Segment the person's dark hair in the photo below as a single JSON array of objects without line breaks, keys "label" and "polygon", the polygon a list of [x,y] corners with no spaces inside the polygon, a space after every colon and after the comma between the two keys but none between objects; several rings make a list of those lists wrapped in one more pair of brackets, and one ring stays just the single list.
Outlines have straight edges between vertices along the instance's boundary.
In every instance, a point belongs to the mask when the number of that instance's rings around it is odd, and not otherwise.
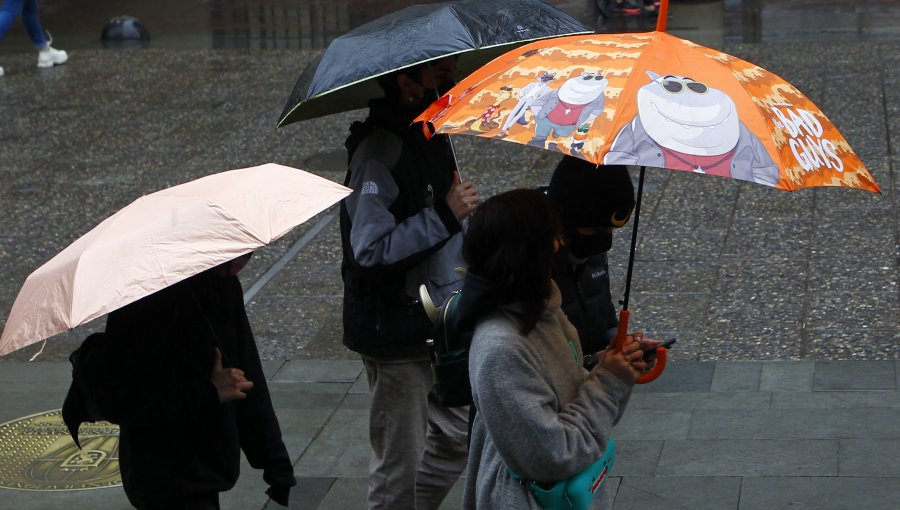
[{"label": "person's dark hair", "polygon": [[401,90],[397,82],[397,76],[401,74],[405,74],[417,82],[421,79],[421,71],[425,68],[426,64],[422,63],[410,67],[388,73],[377,77],[376,81],[385,94],[385,98],[391,101],[400,101]]},{"label": "person's dark hair", "polygon": [[576,157],[564,156],[553,173],[548,189],[547,195],[556,206],[565,229],[569,230],[578,227],[622,227],[629,218],[635,204],[634,188],[626,167],[621,165],[603,165],[599,166]]},{"label": "person's dark hair", "polygon": [[496,290],[497,304],[520,302],[523,308],[522,334],[526,334],[534,328],[544,310],[550,294],[549,282],[551,277],[554,241],[560,234],[560,224],[553,206],[541,191],[532,189],[518,189],[491,197],[477,208],[470,220],[463,247],[463,257],[473,273],[492,282]]}]

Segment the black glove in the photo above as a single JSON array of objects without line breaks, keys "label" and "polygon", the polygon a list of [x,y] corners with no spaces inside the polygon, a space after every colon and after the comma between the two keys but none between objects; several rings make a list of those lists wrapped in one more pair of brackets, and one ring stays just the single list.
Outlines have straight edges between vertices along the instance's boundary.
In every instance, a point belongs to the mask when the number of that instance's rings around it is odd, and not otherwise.
[{"label": "black glove", "polygon": [[289,502],[290,486],[270,486],[266,491],[266,493],[270,499],[282,506],[289,507]]}]

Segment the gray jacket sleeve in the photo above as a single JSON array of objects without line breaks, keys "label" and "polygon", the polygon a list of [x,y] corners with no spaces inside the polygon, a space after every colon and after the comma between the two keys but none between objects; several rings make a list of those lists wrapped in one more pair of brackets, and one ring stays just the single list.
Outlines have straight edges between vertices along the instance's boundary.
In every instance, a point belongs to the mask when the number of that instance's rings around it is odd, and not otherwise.
[{"label": "gray jacket sleeve", "polygon": [[596,117],[602,113],[605,103],[605,96],[601,94],[598,98],[589,104],[582,112],[577,120],[576,126],[579,126],[585,123],[592,122]]},{"label": "gray jacket sleeve", "polygon": [[395,134],[382,130],[376,130],[359,145],[350,163],[351,176],[349,187],[355,191],[344,200],[352,224],[350,242],[355,260],[363,267],[371,267],[396,264],[434,247],[462,229],[445,202],[445,197],[433,197],[435,208],[426,208],[398,223],[389,209],[401,194],[391,172],[399,160],[402,149],[402,142]]},{"label": "gray jacket sleeve", "polygon": [[[597,366],[581,384],[573,399],[560,403],[557,388],[553,388],[553,373],[559,374],[566,371],[571,377],[574,363],[569,352],[561,352],[560,363],[555,364],[552,355],[540,354],[529,347],[532,339],[522,337],[514,328],[498,327],[498,321],[479,330],[470,355],[470,373],[478,411],[501,457],[508,467],[526,479],[552,481],[568,478],[599,458],[598,452],[604,451],[612,430],[630,394],[630,388],[611,373]],[[564,358],[569,360],[565,367],[561,362]]]},{"label": "gray jacket sleeve", "polygon": [[639,155],[636,150],[635,129],[635,120],[632,120],[622,128],[615,138],[608,152],[604,158],[604,164],[638,165]]},{"label": "gray jacket sleeve", "polygon": [[759,138],[749,130],[745,124],[740,122],[740,135],[735,150],[735,154],[730,163],[732,177],[770,186],[776,186],[780,179],[778,167],[769,155]]}]

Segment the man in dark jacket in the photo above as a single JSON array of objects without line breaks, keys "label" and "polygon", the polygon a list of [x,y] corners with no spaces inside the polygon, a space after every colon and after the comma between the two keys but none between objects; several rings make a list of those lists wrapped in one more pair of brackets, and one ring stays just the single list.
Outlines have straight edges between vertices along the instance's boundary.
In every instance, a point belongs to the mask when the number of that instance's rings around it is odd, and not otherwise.
[{"label": "man in dark jacket", "polygon": [[231,489],[238,479],[241,449],[252,467],[262,470],[270,498],[287,507],[290,487],[296,484],[292,466],[269,395],[259,356],[245,311],[241,287],[236,275],[250,256],[245,256],[184,280],[109,314],[105,338],[87,353],[84,347],[72,355],[76,373],[103,374],[103,382],[88,376],[85,395],[68,395],[63,409],[70,412],[80,397],[92,403],[95,412],[120,426],[119,460],[125,493],[138,510],[219,509],[219,493]]},{"label": "man in dark jacket", "polygon": [[635,204],[633,186],[626,167],[618,165],[597,166],[581,159],[566,155],[556,168],[547,191],[548,196],[557,207],[562,221],[566,244],[555,255],[553,277],[560,290],[565,314],[578,331],[585,357],[585,364],[590,368],[594,362],[593,354],[606,348],[614,337],[618,326],[617,311],[611,296],[607,252],[611,247],[613,230],[627,224]]},{"label": "man in dark jacket", "polygon": [[410,121],[436,99],[437,92],[451,87],[457,59],[450,57],[386,75],[378,79],[386,97],[371,102],[368,119],[353,124],[347,143],[349,162],[346,184],[355,191],[341,203],[344,345],[361,355],[366,368],[371,396],[370,439],[373,451],[369,472],[368,504],[370,509],[436,509],[466,465],[467,409],[440,407],[432,393],[433,379],[426,342],[433,328],[417,298],[419,285],[424,283],[437,303],[461,286],[461,278],[454,269],[464,265],[461,258],[462,222],[481,200],[472,182],[460,182],[446,135],[426,140],[419,125],[412,126]]}]

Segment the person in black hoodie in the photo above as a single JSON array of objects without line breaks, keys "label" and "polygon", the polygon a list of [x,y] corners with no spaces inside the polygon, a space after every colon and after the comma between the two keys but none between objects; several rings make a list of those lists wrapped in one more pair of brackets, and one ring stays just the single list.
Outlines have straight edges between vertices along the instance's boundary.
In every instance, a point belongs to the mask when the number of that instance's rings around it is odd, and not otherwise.
[{"label": "person in black hoodie", "polygon": [[555,170],[547,190],[548,197],[555,204],[563,225],[565,244],[554,256],[553,277],[561,292],[563,310],[578,332],[585,358],[585,367],[591,369],[596,362],[594,354],[605,349],[614,337],[618,326],[617,311],[611,296],[607,253],[611,247],[613,230],[624,226],[628,221],[635,204],[633,184],[625,166],[617,165],[598,166],[585,160],[565,155]]},{"label": "person in black hoodie", "polygon": [[[86,417],[104,419],[120,425],[119,460],[124,489],[131,504],[141,510],[219,509],[219,493],[231,489],[238,479],[241,449],[252,467],[263,470],[263,478],[269,485],[268,496],[287,507],[290,487],[296,484],[292,466],[269,395],[258,352],[244,308],[241,286],[236,274],[250,258],[246,255],[174,284],[109,314],[104,338],[90,346],[87,342],[72,356],[75,383],[62,410],[70,429]],[[89,412],[79,408],[79,402],[89,402]]]},{"label": "person in black hoodie", "polygon": [[349,158],[345,184],[355,191],[341,203],[342,271],[344,286],[343,319],[343,343],[362,357],[368,379],[371,402],[369,430],[372,453],[369,470],[368,509],[436,510],[466,465],[467,409],[441,407],[432,391],[434,385],[427,342],[433,327],[418,299],[418,286],[424,283],[437,303],[463,284],[455,269],[464,265],[461,255],[463,220],[474,211],[480,200],[475,185],[459,178],[447,137],[441,134],[426,141],[420,125],[411,125],[412,120],[452,85],[457,58],[449,57],[384,75],[377,80],[386,97],[371,100],[368,119],[353,124],[346,144]]}]

